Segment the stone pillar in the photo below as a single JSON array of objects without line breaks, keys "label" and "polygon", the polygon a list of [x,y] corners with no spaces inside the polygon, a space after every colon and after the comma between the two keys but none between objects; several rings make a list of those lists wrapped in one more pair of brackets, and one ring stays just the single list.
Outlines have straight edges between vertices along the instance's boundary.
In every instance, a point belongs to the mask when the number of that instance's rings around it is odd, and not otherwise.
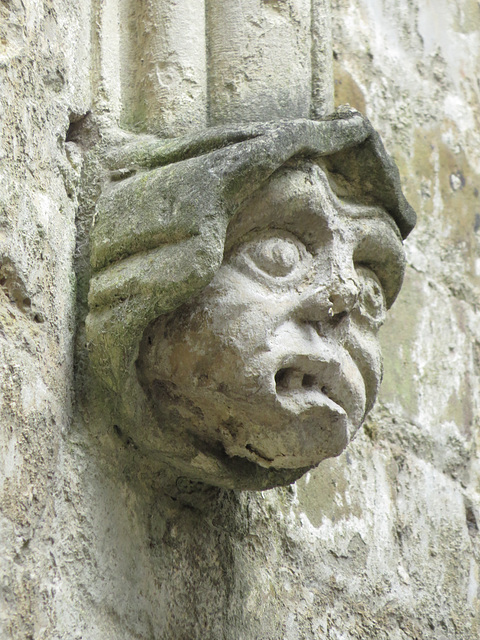
[{"label": "stone pillar", "polygon": [[[118,3],[118,27],[114,25],[109,39],[100,39],[102,80],[100,88],[106,95],[101,94],[98,102],[119,102],[112,88],[119,84],[122,104],[120,122],[126,129],[147,131],[165,137],[174,137],[191,130],[227,123],[276,120],[282,118],[319,117],[333,110],[333,85],[331,51],[330,0],[161,0],[102,0],[101,19],[115,18],[111,7]],[[118,56],[120,62],[118,70],[110,63]],[[119,28],[119,38],[113,37]]]},{"label": "stone pillar", "polygon": [[123,29],[121,58],[122,64],[121,82],[124,105],[121,122],[125,127],[153,132],[163,137],[173,137],[193,128],[203,128],[206,124],[206,80],[205,8],[203,0],[145,0],[141,2],[134,0],[120,0],[123,15],[122,24]]},{"label": "stone pillar", "polygon": [[316,118],[332,112],[334,107],[334,90],[333,67],[331,12],[330,0],[312,0],[312,18],[311,22],[312,54],[311,64],[312,68],[312,90],[311,117]]},{"label": "stone pillar", "polygon": [[311,0],[248,0],[241,2],[234,0],[207,0],[208,59],[209,77],[209,123],[213,125],[231,122],[263,121],[284,118],[308,117],[310,112],[312,71],[311,64]]},{"label": "stone pillar", "polygon": [[93,4],[92,9],[93,20],[92,59],[91,85],[93,97],[94,110],[99,113],[108,113],[114,118],[118,119],[122,106],[122,97],[120,89],[120,71],[119,58],[122,54],[120,40],[120,27],[119,0],[102,0]]}]

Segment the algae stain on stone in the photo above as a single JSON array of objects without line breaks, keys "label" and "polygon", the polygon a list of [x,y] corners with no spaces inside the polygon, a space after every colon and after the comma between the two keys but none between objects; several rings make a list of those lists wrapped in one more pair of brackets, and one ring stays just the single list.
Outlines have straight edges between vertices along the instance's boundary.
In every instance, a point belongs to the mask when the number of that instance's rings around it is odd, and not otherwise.
[{"label": "algae stain on stone", "polygon": [[468,379],[462,381],[457,393],[452,393],[448,401],[445,413],[445,421],[452,421],[457,425],[462,433],[467,437],[471,435],[474,417],[470,399],[472,395],[472,391]]},{"label": "algae stain on stone", "polygon": [[346,460],[348,453],[344,453],[337,458],[324,460],[316,469],[297,481],[297,496],[303,512],[314,527],[319,529],[325,517],[333,522],[353,516],[361,517],[361,507],[356,503],[351,503],[346,499],[346,495],[349,490],[349,481]]},{"label": "algae stain on stone", "polygon": [[456,14],[452,24],[454,31],[464,34],[474,33],[480,29],[480,3],[476,0],[463,0],[463,1]]},{"label": "algae stain on stone", "polygon": [[366,103],[364,95],[360,87],[349,72],[345,69],[336,61],[334,63],[334,77],[335,105],[338,106],[344,104],[348,104],[362,113],[366,113]]},{"label": "algae stain on stone", "polygon": [[380,339],[384,356],[384,376],[379,395],[379,401],[388,404],[392,404],[396,407],[401,407],[403,412],[410,416],[416,415],[418,408],[418,392],[416,380],[417,371],[412,351],[417,337],[419,320],[422,312],[422,288],[417,276],[411,270],[407,270],[402,292],[391,311],[385,325],[381,330]]},{"label": "algae stain on stone", "polygon": [[[474,261],[476,250],[475,227],[476,214],[480,211],[479,193],[480,189],[480,177],[471,166],[465,153],[460,144],[456,145],[452,142],[448,144],[444,141],[447,137],[452,140],[461,138],[454,123],[446,121],[441,127],[436,127],[430,130],[420,129],[416,132],[412,158],[408,166],[404,166],[404,173],[415,178],[412,184],[417,184],[416,190],[412,189],[410,183],[405,186],[408,198],[418,213],[420,219],[425,215],[434,222],[441,213],[443,229],[447,237],[443,240],[462,251],[466,259],[471,265],[470,273],[474,275]],[[433,192],[435,180],[437,184],[439,199],[436,203]],[[434,155],[438,159],[434,163]]]}]

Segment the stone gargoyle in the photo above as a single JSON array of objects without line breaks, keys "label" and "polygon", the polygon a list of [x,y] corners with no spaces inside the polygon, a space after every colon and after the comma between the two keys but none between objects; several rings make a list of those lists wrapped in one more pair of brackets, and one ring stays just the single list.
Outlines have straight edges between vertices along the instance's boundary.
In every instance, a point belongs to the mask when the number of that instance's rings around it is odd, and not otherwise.
[{"label": "stone gargoyle", "polygon": [[375,402],[383,370],[377,333],[402,284],[405,260],[402,241],[415,225],[415,214],[402,194],[398,171],[368,120],[355,111],[345,107],[322,121],[298,120],[222,127],[170,141],[143,136],[112,152],[109,162],[110,177],[97,203],[91,238],[91,277],[86,325],[91,370],[105,399],[105,420],[118,427],[148,464],[163,464],[188,479],[227,488],[263,489],[292,482],[324,459],[342,453]]}]

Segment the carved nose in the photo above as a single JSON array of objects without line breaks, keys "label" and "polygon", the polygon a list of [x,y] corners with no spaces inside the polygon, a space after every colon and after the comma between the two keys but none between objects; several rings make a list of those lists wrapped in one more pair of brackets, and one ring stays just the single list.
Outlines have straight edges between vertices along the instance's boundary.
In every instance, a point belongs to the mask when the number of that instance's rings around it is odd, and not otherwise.
[{"label": "carved nose", "polygon": [[350,313],[355,307],[359,298],[359,287],[356,281],[352,278],[347,278],[349,279],[339,281],[332,286],[329,297],[330,305],[328,312],[329,317],[338,317]]},{"label": "carved nose", "polygon": [[302,299],[300,307],[300,315],[302,320],[308,322],[323,322],[328,315],[329,310],[331,306],[331,302],[329,298],[329,291],[323,286],[310,291],[307,296]]},{"label": "carved nose", "polygon": [[355,307],[359,298],[359,286],[353,278],[346,278],[344,279],[339,277],[328,286],[323,285],[313,291],[302,301],[301,312],[303,319],[309,322],[323,322],[329,317],[338,320],[351,312]]}]

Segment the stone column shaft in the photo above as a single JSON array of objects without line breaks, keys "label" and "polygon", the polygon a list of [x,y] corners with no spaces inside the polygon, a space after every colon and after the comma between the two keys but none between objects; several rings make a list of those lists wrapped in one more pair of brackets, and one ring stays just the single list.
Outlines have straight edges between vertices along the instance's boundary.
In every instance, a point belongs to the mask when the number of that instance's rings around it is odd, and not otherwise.
[{"label": "stone column shaft", "polygon": [[166,137],[173,137],[192,129],[206,127],[206,67],[205,8],[202,0],[122,0],[124,4],[128,2],[128,22],[126,35],[129,60],[124,55],[124,70],[122,79],[124,100],[123,123],[130,127],[141,129]]},{"label": "stone column shaft", "polygon": [[174,137],[186,132],[220,124],[275,120],[281,118],[320,117],[333,109],[333,86],[331,52],[330,0],[141,0],[115,0],[119,2],[120,20],[120,72],[122,103],[121,125],[130,129],[147,131],[165,137]]},{"label": "stone column shaft", "polygon": [[206,0],[207,16],[209,90],[209,125],[231,122],[263,121],[284,118],[309,117],[311,101],[311,0]]}]

